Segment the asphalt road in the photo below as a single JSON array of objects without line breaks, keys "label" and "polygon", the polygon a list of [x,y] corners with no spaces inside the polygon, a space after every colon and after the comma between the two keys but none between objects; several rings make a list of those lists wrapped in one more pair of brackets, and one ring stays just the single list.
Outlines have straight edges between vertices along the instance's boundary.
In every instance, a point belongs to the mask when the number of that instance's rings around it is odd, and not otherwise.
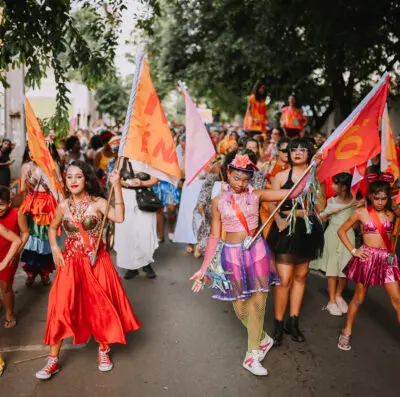
[{"label": "asphalt road", "polygon": [[[17,277],[17,296],[18,326],[13,330],[0,329],[0,348],[9,366],[0,381],[0,396],[9,397],[93,397],[123,397],[128,396],[151,397],[167,396],[214,397],[270,396],[279,397],[339,396],[386,397],[400,397],[400,330],[387,297],[381,287],[371,290],[354,329],[352,352],[341,352],[336,346],[339,329],[343,326],[344,318],[334,318],[320,308],[327,302],[326,281],[319,275],[310,275],[301,318],[302,328],[307,338],[306,344],[296,344],[286,337],[283,346],[271,350],[264,362],[269,371],[268,377],[258,378],[241,368],[247,344],[245,330],[234,315],[231,304],[211,300],[209,289],[196,296],[191,293],[188,278],[199,266],[199,262],[186,254],[184,246],[164,243],[157,252],[155,268],[159,277],[150,281],[143,276],[123,283],[142,326],[140,330],[128,335],[128,345],[113,347],[114,370],[106,375],[97,371],[97,346],[92,342],[74,349],[69,344],[61,357],[62,372],[46,382],[36,380],[34,374],[44,363],[46,351],[42,344],[46,318],[47,289],[38,284],[29,290],[23,287],[24,277],[20,271]],[[266,315],[266,329],[271,332],[273,320],[272,293]],[[351,294],[351,285],[347,297]]]}]

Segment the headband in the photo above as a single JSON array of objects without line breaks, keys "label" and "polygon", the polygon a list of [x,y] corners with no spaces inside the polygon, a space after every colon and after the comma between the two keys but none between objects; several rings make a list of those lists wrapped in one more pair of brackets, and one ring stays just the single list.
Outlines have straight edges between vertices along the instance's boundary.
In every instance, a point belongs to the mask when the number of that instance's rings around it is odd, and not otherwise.
[{"label": "headband", "polygon": [[380,173],[382,174],[375,173],[371,173],[367,175],[367,180],[369,184],[380,181],[381,182],[385,182],[390,184],[394,182],[394,176],[390,173]]}]

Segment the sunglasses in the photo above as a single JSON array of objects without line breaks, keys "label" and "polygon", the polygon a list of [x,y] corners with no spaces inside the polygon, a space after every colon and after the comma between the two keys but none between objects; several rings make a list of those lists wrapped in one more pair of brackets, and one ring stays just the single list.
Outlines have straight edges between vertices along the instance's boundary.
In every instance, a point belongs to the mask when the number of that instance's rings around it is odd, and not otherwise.
[{"label": "sunglasses", "polygon": [[292,148],[290,149],[291,153],[295,153],[297,152],[303,155],[307,153],[309,149],[301,147],[296,147],[298,148]]},{"label": "sunglasses", "polygon": [[288,154],[289,150],[288,152],[288,149],[279,149],[279,151],[285,154]]}]

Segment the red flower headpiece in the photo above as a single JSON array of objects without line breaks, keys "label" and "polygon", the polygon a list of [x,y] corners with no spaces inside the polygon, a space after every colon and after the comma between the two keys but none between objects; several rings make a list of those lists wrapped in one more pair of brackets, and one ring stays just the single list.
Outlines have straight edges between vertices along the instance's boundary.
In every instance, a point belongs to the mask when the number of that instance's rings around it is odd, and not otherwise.
[{"label": "red flower headpiece", "polygon": [[[254,170],[258,170],[257,166],[252,162],[247,154],[242,155],[238,154],[237,154],[234,159],[230,164],[229,166],[235,168],[235,169],[251,171]],[[250,165],[253,169],[246,168]]]},{"label": "red flower headpiece", "polygon": [[388,183],[390,184],[394,182],[394,176],[390,173],[380,173],[382,174],[375,173],[371,173],[367,175],[367,180],[369,184],[372,183],[379,181]]}]

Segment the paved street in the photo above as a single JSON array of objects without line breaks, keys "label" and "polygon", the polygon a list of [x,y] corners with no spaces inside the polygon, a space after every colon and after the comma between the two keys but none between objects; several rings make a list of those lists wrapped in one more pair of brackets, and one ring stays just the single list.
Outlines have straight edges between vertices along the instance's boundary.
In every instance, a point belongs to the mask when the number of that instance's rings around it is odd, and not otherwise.
[{"label": "paved street", "polygon": [[[356,324],[352,352],[346,353],[338,350],[336,346],[337,334],[345,319],[332,317],[320,309],[327,301],[324,279],[317,275],[310,275],[301,324],[308,341],[301,346],[286,338],[283,346],[270,352],[264,364],[270,372],[269,377],[257,378],[241,368],[246,346],[245,330],[236,318],[229,303],[215,302],[210,299],[210,290],[196,296],[192,295],[188,278],[198,268],[199,262],[188,257],[183,246],[164,243],[157,252],[155,268],[158,274],[157,280],[149,280],[142,276],[124,283],[136,313],[142,324],[141,330],[128,335],[128,346],[115,346],[113,353],[115,368],[111,373],[102,374],[97,371],[96,346],[93,342],[75,349],[68,345],[61,357],[62,371],[49,382],[35,380],[34,372],[44,364],[44,358],[36,358],[47,353],[41,346],[46,317],[47,293],[44,287],[37,285],[29,291],[23,285],[24,277],[20,272],[17,279],[17,304],[19,325],[13,330],[0,329],[0,352],[7,348],[14,351],[4,353],[8,366],[0,382],[2,396],[22,397],[38,396],[43,397],[126,396],[153,397],[159,396],[222,397],[251,396],[298,397],[321,396],[325,397],[348,396],[373,397],[377,396],[394,397],[400,396],[400,385],[397,377],[400,372],[400,331],[387,297],[382,289],[372,290]],[[273,320],[272,301],[270,298],[267,313],[267,331],[271,330]]]}]

